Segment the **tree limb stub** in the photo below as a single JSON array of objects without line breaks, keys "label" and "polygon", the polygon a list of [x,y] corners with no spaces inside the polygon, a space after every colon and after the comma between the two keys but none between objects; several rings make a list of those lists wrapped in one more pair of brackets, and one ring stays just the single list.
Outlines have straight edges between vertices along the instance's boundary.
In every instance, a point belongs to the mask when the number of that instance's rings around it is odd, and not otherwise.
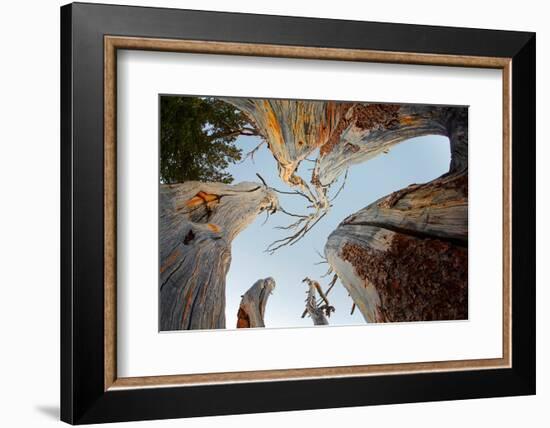
[{"label": "tree limb stub", "polygon": [[[334,274],[332,279],[330,282],[326,292],[323,293],[319,285],[318,291],[319,290],[321,290],[320,292],[321,298],[316,302],[316,306],[318,307],[323,306],[324,302],[328,307],[332,308],[331,309],[327,315],[330,316],[330,312],[333,311],[334,308],[330,306],[328,300],[328,296],[331,291],[336,283],[336,282],[338,278],[337,274]],[[308,312],[307,307],[302,314],[301,318],[304,318],[307,314],[308,316]],[[306,278],[303,280],[307,282],[310,279]]]},{"label": "tree limb stub", "polygon": [[[306,311],[312,319],[314,325],[328,325],[328,318],[335,309],[330,304],[326,295],[330,289],[325,294],[319,284],[320,283],[307,277],[301,281],[306,283],[308,286],[306,301]],[[322,302],[320,303],[317,302],[317,292],[321,298]]]},{"label": "tree limb stub", "polygon": [[264,319],[267,302],[275,287],[275,280],[270,277],[258,280],[248,289],[246,293],[242,296],[237,316],[237,328],[250,328],[265,327]]},{"label": "tree limb stub", "polygon": [[160,186],[160,222],[159,226],[160,246],[160,327],[162,331],[172,330],[225,328],[225,280],[231,259],[231,241],[262,212],[273,212],[277,210],[278,200],[275,193],[259,183],[247,182],[231,185],[219,183],[184,182],[186,183]]}]

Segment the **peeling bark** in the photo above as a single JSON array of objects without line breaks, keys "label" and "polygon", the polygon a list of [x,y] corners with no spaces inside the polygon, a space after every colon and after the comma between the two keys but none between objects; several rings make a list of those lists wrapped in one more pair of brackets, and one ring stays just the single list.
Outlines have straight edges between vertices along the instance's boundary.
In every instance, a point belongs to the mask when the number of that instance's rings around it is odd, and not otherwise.
[{"label": "peeling bark", "polygon": [[[291,231],[290,239],[282,239],[272,250],[294,243],[303,236],[329,211],[332,201],[328,193],[331,185],[352,165],[364,162],[413,137],[434,134],[448,136],[451,149],[451,162],[448,174],[424,185],[412,185],[374,203],[346,219],[330,236],[325,247],[325,256],[367,321],[380,322],[467,318],[467,160],[468,146],[467,108],[369,103],[325,102],[231,98],[226,100],[246,113],[266,142],[277,162],[281,179],[306,198],[311,214],[294,216],[300,218],[284,229]],[[233,186],[217,183],[189,183],[161,186],[160,207],[160,330],[225,328],[225,278],[231,259],[231,242],[262,210],[277,210],[278,204],[274,191],[263,184],[243,183]],[[318,155],[309,181],[301,177],[296,172],[301,162],[318,150]],[[310,281],[306,308],[313,318],[319,308],[315,303],[315,281]],[[243,310],[241,319],[251,324],[249,313]]]},{"label": "peeling bark", "polygon": [[227,98],[224,100],[234,105],[246,114],[254,123],[261,134],[266,140],[270,150],[277,161],[280,177],[287,183],[297,185],[303,180],[294,174],[299,164],[303,160],[314,150],[326,142],[337,127],[340,120],[349,108],[351,104],[345,103],[318,101],[303,101],[276,99]]},{"label": "peeling bark", "polygon": [[[306,224],[302,223],[296,234],[303,236],[317,220],[329,211],[332,202],[328,194],[330,187],[350,166],[364,162],[386,152],[393,146],[411,138],[428,135],[443,135],[449,138],[451,149],[450,173],[457,173],[467,169],[468,138],[467,133],[467,107],[455,107],[368,103],[333,102],[269,99],[229,98],[224,100],[234,105],[246,114],[264,138],[278,165],[280,178],[289,185],[295,187],[309,198],[311,211]],[[302,161],[319,149],[309,181],[298,175],[296,170]],[[290,240],[285,246],[295,241]]]},{"label": "peeling bark", "polygon": [[208,329],[225,328],[225,280],[231,259],[231,243],[235,236],[251,223],[258,214],[266,210],[272,212],[278,208],[278,201],[276,195],[262,184],[247,182],[231,185],[216,183],[187,182],[180,184],[160,186],[160,222],[159,226],[160,246],[160,330]]},{"label": "peeling bark", "polygon": [[[344,221],[329,238],[325,248],[325,255],[367,321],[374,322],[444,319],[462,319],[467,317],[467,220],[468,116],[466,107],[457,107],[364,103],[245,99],[226,99],[247,114],[264,137],[278,164],[280,178],[290,185],[296,187],[310,199],[312,212],[307,218],[288,227],[294,232],[281,245],[290,245],[303,236],[329,211],[332,201],[328,194],[330,186],[352,165],[362,163],[387,151],[393,146],[411,138],[428,135],[448,136],[452,160],[446,175],[424,185],[412,185],[368,206]],[[297,175],[298,164],[319,150],[311,176],[308,181]]]},{"label": "peeling bark", "polygon": [[450,172],[458,172],[467,168],[467,107],[444,107],[409,105],[375,104],[357,104],[352,111],[353,118],[339,136],[339,142],[329,149],[321,152],[317,160],[313,173],[314,180],[318,181],[321,186],[327,186],[334,182],[349,166],[367,161],[387,151],[392,147],[408,139],[428,135],[443,135],[449,138],[451,145],[451,157]]},{"label": "peeling bark", "polygon": [[278,163],[280,177],[286,183],[299,186],[305,184],[305,180],[295,174],[300,162],[320,148],[319,156],[309,183],[322,187],[328,186],[336,180],[350,165],[360,163],[372,158],[404,140],[425,135],[444,135],[450,138],[452,156],[451,171],[458,171],[467,167],[467,107],[428,106],[400,104],[363,103],[270,99],[226,98],[225,101],[234,105],[246,114],[255,124],[260,133],[266,140],[270,150]]},{"label": "peeling bark", "polygon": [[344,220],[329,237],[324,250],[327,258],[367,322],[392,322],[432,320],[468,319],[468,262],[467,171],[456,174],[446,175],[426,184],[410,186],[377,201]]},{"label": "peeling bark", "polygon": [[269,277],[255,282],[252,287],[248,289],[246,293],[242,296],[237,316],[237,328],[248,328],[265,327],[264,318],[267,301],[275,287],[275,280]]}]

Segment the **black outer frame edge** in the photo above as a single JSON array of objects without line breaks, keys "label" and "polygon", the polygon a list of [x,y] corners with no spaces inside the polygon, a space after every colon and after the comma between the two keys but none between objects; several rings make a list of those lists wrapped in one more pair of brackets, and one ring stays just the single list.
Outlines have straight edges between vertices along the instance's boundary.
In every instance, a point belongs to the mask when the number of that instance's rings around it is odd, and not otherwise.
[{"label": "black outer frame edge", "polygon": [[518,373],[527,388],[535,395],[536,387],[536,36],[534,32],[521,50],[513,57],[512,65],[512,226],[512,350],[513,370]]},{"label": "black outer frame edge", "polygon": [[[527,41],[532,33],[526,32],[394,23],[355,21],[351,20],[316,18],[182,9],[83,3],[71,3],[82,16],[97,25],[96,30],[112,35],[176,39],[223,41],[250,43],[263,43],[279,45],[367,49],[386,51],[503,57],[513,57]],[[205,21],[209,22],[208,26],[203,25]],[[157,24],[162,22],[162,28]]]},{"label": "black outer frame edge", "polygon": [[[62,186],[62,256],[61,419],[75,424],[310,409],[535,394],[535,226],[534,221],[535,191],[535,38],[533,33],[453,28],[242,14],[88,4],[73,4],[62,7],[61,72]],[[512,145],[513,177],[513,217],[513,326],[513,368],[508,369],[329,379],[318,379],[205,386],[103,391],[103,199],[103,38],[105,34],[116,35],[352,48],[463,55],[513,57],[513,141],[520,142]],[[330,390],[326,397],[313,399],[311,391],[320,388]]]},{"label": "black outer frame edge", "polygon": [[61,188],[60,199],[60,249],[61,253],[60,264],[61,291],[60,296],[60,384],[60,416],[62,420],[70,423],[74,423],[73,409],[74,405],[73,394],[72,333],[73,306],[72,291],[72,119],[72,102],[73,98],[72,89],[72,8],[63,6],[60,11],[60,22],[61,26],[60,39],[60,128],[61,143],[60,152],[60,184]]}]

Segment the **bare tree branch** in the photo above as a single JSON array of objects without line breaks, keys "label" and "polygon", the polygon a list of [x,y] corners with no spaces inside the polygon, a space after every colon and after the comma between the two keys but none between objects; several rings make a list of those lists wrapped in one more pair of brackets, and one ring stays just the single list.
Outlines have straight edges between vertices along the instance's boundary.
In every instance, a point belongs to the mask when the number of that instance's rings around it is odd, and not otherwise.
[{"label": "bare tree branch", "polygon": [[345,186],[348,174],[349,168],[347,168],[345,173],[342,184],[335,194],[330,200],[330,202],[334,201],[338,196]]},{"label": "bare tree branch", "polygon": [[[328,305],[329,305],[327,296],[333,288],[338,278],[338,274],[335,274],[329,285],[326,292],[322,293],[322,290],[320,294],[321,295],[321,299],[317,300],[316,305],[318,308],[324,302]],[[306,307],[301,317],[302,319],[306,316],[308,312]],[[310,279],[306,277],[302,282],[303,282]],[[314,282],[318,284],[318,283],[319,282],[315,281]],[[326,315],[330,317],[330,314]],[[333,310],[331,311],[334,311],[334,307]]]},{"label": "bare tree branch", "polygon": [[262,139],[262,141],[244,156],[244,158],[238,163],[240,164],[244,163],[249,157],[254,164],[254,156],[257,151],[266,143],[266,139]]},{"label": "bare tree branch", "polygon": [[[327,325],[328,323],[327,317],[330,317],[331,313],[335,311],[334,307],[330,305],[326,293],[323,292],[320,283],[307,277],[301,281],[308,284],[309,288],[307,293],[306,304],[306,309],[302,316],[303,319],[307,313],[313,319],[314,325]],[[319,293],[321,298],[321,302],[316,301],[316,293]]]},{"label": "bare tree branch", "polygon": [[283,191],[272,187],[268,185],[267,184],[263,178],[259,173],[256,173],[257,177],[258,176],[265,186],[274,191],[280,194],[294,195],[298,195],[303,197],[307,199],[310,203],[315,203],[315,201],[307,195],[305,193],[298,191]]}]

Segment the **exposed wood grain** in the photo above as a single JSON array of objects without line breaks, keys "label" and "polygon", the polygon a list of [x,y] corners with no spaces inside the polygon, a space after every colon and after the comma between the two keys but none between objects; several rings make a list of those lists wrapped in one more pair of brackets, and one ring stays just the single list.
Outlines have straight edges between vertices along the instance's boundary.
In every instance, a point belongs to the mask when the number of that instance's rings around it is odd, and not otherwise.
[{"label": "exposed wood grain", "polygon": [[502,322],[503,338],[503,347],[502,354],[505,361],[511,366],[512,356],[512,247],[512,179],[513,172],[512,157],[512,137],[511,130],[512,108],[511,90],[512,74],[512,65],[510,60],[504,67],[502,76],[503,82],[503,216],[502,220],[503,244],[503,314]]},{"label": "exposed wood grain", "polygon": [[[329,188],[353,165],[365,162],[386,152],[394,146],[411,138],[428,135],[443,135],[449,137],[451,156],[450,173],[467,169],[468,138],[467,117],[467,107],[454,107],[369,103],[329,102],[297,100],[242,98],[224,98],[246,114],[264,138],[277,163],[280,179],[294,187],[310,201],[308,219],[304,221],[287,243],[295,242],[294,236],[303,237],[319,219],[330,210],[334,197],[329,196]],[[298,167],[307,157],[313,157],[318,152],[310,178],[301,177],[298,173]],[[280,244],[273,249],[282,248]]]},{"label": "exposed wood grain", "polygon": [[117,246],[116,237],[116,195],[117,178],[116,157],[116,50],[113,44],[106,43],[104,49],[105,60],[104,75],[104,107],[105,111],[104,142],[104,214],[105,218],[104,237],[104,323],[105,326],[104,343],[105,362],[104,367],[104,387],[106,391],[116,379],[116,294],[116,275],[117,263],[116,250]]},{"label": "exposed wood grain", "polygon": [[435,372],[460,371],[476,369],[495,369],[509,367],[509,362],[502,358],[481,359],[450,361],[435,361],[415,363],[383,364],[312,368],[234,372],[160,376],[118,378],[110,389],[114,390],[123,389],[167,387],[176,386],[188,386],[269,381],[286,381],[316,378],[339,378],[364,376]]},{"label": "exposed wood grain", "polygon": [[237,328],[250,328],[265,327],[264,319],[267,302],[275,287],[275,280],[270,277],[258,280],[251,286],[241,298],[237,318]]},{"label": "exposed wood grain", "polygon": [[160,330],[205,329],[225,328],[225,278],[230,265],[232,240],[263,211],[275,211],[279,205],[275,193],[259,183],[245,182],[234,185],[219,183],[186,182],[182,184],[168,185],[160,185],[160,222],[159,226],[160,270]]},{"label": "exposed wood grain", "polygon": [[[440,133],[448,137],[451,151],[451,161],[448,174],[423,185],[413,184],[375,202],[344,220],[330,236],[325,247],[325,255],[367,322],[392,322],[455,319],[466,319],[468,315],[467,281],[468,265],[468,121],[466,108],[456,107],[402,106],[395,110],[396,129],[387,126],[365,133],[359,132],[359,138],[354,140],[358,150],[347,157],[344,151],[338,151],[332,164],[339,165],[368,160],[384,149],[414,136]],[[323,167],[321,162],[321,172],[329,168],[330,163]],[[342,146],[338,144],[330,153]]]},{"label": "exposed wood grain", "polygon": [[[440,55],[291,46],[278,46],[216,42],[105,36],[105,230],[106,236],[116,237],[116,210],[106,204],[108,200],[116,200],[116,162],[108,159],[109,153],[116,154],[116,49],[130,49],[235,55],[267,56],[295,58],[395,63],[494,68],[503,69],[503,100],[504,190],[504,213],[503,236],[504,240],[503,335],[503,358],[456,361],[438,361],[418,363],[274,370],[227,373],[211,373],[192,375],[154,376],[113,379],[116,375],[116,276],[112,270],[105,277],[105,389],[134,388],[263,381],[333,377],[362,376],[399,373],[410,373],[499,368],[511,366],[511,225],[511,187],[512,167],[510,159],[511,141],[511,59],[482,57]],[[116,251],[114,239],[105,239],[105,266],[114,266],[116,259]]]},{"label": "exposed wood grain", "polygon": [[325,255],[366,320],[372,322],[418,321],[452,319],[466,319],[468,312],[467,286],[468,260],[468,228],[467,173],[447,175],[423,185],[416,185],[382,198],[344,220],[329,237],[325,249]]},{"label": "exposed wood grain", "polygon": [[403,52],[379,51],[356,49],[330,48],[307,46],[275,45],[266,44],[188,40],[144,38],[140,37],[114,36],[109,35],[104,38],[117,49],[132,49],[177,52],[268,57],[278,57],[304,59],[316,59],[342,61],[372,62],[404,64],[439,65],[465,67],[488,68],[503,68],[510,60],[509,58],[493,57],[483,57],[460,55],[449,55]]}]

